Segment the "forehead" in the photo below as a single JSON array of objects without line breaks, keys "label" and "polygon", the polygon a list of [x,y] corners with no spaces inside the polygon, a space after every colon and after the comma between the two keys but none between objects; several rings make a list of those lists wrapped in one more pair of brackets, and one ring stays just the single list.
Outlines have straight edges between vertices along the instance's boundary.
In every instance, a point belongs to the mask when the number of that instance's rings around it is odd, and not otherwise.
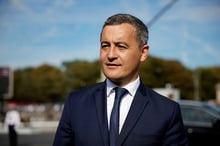
[{"label": "forehead", "polygon": [[136,30],[132,25],[127,23],[122,23],[124,24],[114,25],[108,25],[104,27],[102,33],[101,38],[102,40],[108,38],[122,39],[125,38],[129,37],[129,38],[133,37],[133,39],[136,35],[136,31],[134,30]]}]

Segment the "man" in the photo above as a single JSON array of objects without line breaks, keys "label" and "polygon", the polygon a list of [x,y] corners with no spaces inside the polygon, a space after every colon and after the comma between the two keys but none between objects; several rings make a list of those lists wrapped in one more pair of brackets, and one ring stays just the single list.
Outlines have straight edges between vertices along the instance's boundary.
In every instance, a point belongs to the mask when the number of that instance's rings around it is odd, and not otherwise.
[{"label": "man", "polygon": [[[183,124],[179,106],[176,102],[169,100],[169,99],[158,94],[151,89],[144,86],[138,73],[140,63],[146,60],[149,52],[149,47],[147,43],[148,39],[148,29],[140,19],[128,14],[117,14],[108,18],[103,26],[100,38],[101,47],[100,50],[100,59],[103,72],[106,77],[106,81],[82,89],[78,91],[70,93],[66,101],[56,134],[54,141],[53,146],[122,146],[173,146],[188,145],[187,139]],[[115,87],[122,87],[127,90],[120,101],[118,127],[113,124],[112,115],[113,111],[115,111],[114,98],[116,90]],[[117,127],[116,137],[112,129]]]},{"label": "man", "polygon": [[5,124],[4,122],[6,128],[8,129],[9,139],[10,146],[17,146],[18,144],[18,140],[17,129],[19,128],[21,121],[20,115],[18,111],[17,112],[16,108],[14,104],[9,104],[9,109],[6,114],[5,120]]}]

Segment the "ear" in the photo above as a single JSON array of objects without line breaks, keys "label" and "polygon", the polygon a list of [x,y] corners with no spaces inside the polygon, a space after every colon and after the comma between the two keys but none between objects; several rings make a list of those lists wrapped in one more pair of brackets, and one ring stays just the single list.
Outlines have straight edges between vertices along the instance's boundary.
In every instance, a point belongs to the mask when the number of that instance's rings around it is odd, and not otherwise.
[{"label": "ear", "polygon": [[142,62],[146,60],[148,56],[149,52],[149,46],[147,44],[143,46],[141,50],[141,56],[140,61]]}]

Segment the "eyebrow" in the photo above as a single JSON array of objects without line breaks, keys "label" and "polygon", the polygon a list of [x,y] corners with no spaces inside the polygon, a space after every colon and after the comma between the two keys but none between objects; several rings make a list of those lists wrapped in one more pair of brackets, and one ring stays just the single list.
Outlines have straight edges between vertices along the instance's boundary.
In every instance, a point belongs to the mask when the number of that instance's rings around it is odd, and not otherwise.
[{"label": "eyebrow", "polygon": [[107,41],[101,41],[101,45],[103,43],[110,43]]}]

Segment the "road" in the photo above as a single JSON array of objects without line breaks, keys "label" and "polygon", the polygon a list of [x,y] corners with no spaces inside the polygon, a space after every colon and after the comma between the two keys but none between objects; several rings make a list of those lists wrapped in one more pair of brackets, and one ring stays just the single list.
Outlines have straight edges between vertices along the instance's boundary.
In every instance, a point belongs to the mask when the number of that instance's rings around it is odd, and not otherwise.
[{"label": "road", "polygon": [[[18,135],[18,146],[52,146],[54,135],[54,133],[35,133],[33,134],[22,134]],[[8,135],[6,134],[0,134],[0,145],[3,146],[9,146],[9,144]]]},{"label": "road", "polygon": [[[57,127],[58,121],[34,121],[36,122],[32,122],[29,124],[30,125],[25,127],[23,123],[22,126],[17,129],[18,137],[18,146],[52,146],[53,141],[55,134],[56,129]],[[0,146],[9,146],[9,142],[8,131],[3,127],[3,123],[0,123]]]}]

